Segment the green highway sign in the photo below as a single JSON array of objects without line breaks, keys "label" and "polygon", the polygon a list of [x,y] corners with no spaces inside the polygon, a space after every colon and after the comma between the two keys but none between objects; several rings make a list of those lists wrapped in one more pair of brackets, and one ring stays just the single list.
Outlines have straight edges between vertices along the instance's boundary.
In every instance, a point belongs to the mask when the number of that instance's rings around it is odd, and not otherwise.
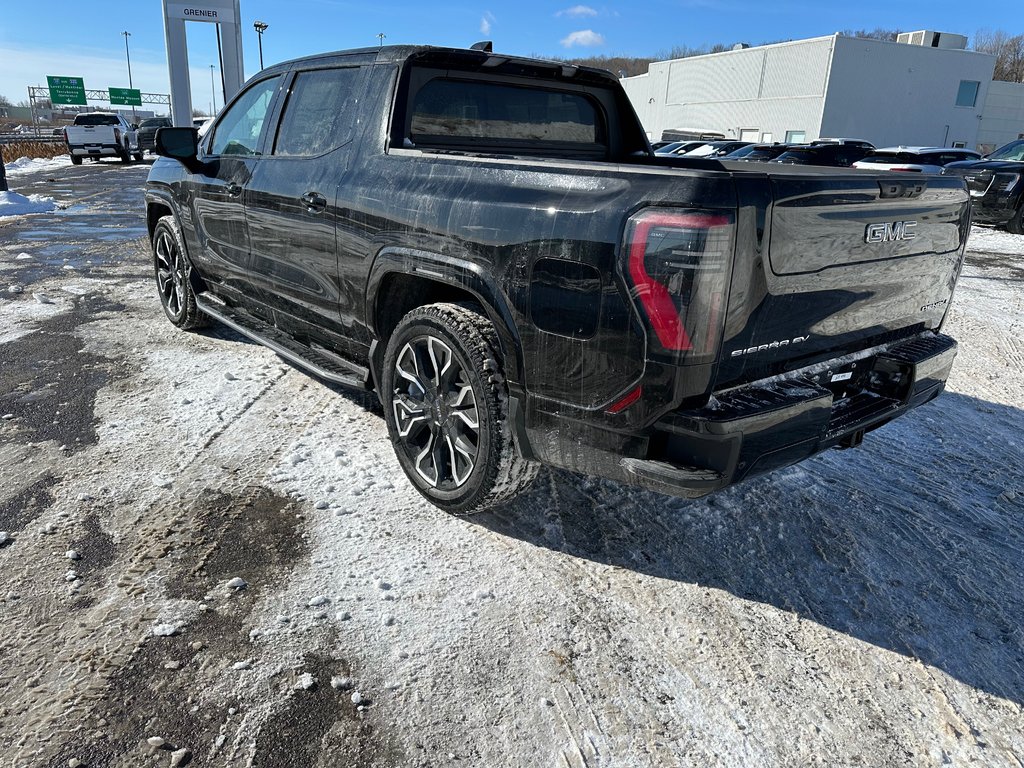
[{"label": "green highway sign", "polygon": [[141,106],[141,93],[139,89],[109,87],[109,104],[114,105]]},{"label": "green highway sign", "polygon": [[56,105],[60,104],[71,105],[86,105],[87,103],[83,78],[71,77],[47,76],[51,104]]}]

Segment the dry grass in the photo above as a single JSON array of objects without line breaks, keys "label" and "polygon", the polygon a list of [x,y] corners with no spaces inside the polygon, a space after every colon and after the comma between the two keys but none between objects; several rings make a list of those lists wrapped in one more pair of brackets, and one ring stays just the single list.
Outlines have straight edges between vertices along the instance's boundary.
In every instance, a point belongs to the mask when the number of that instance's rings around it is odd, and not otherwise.
[{"label": "dry grass", "polygon": [[4,162],[10,162],[22,157],[39,158],[52,158],[60,155],[67,154],[67,148],[64,142],[42,142],[29,140],[8,144],[0,145],[0,149]]}]

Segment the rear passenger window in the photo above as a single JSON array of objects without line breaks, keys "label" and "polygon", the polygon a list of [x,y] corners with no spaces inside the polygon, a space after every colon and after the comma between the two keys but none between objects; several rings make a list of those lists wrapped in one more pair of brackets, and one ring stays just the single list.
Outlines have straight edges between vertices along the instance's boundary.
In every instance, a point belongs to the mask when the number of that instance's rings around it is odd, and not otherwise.
[{"label": "rear passenger window", "polygon": [[341,146],[351,138],[354,120],[353,113],[356,101],[356,88],[361,70],[357,67],[300,72],[296,77],[284,109],[273,154],[285,156],[304,156],[319,155]]},{"label": "rear passenger window", "polygon": [[411,111],[410,138],[416,145],[480,143],[513,147],[534,144],[576,145],[582,149],[603,151],[606,144],[605,131],[596,105],[585,94],[500,84],[435,78],[426,83],[414,96]]}]

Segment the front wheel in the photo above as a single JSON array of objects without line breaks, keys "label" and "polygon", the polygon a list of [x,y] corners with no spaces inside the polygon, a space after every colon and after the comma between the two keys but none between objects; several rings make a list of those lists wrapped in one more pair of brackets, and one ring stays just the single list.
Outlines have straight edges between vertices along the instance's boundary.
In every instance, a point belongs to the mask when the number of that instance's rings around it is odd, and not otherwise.
[{"label": "front wheel", "polygon": [[444,303],[419,307],[406,315],[392,334],[385,353],[382,381],[386,422],[399,462],[415,488],[437,507],[458,515],[479,511],[518,495],[536,476],[537,464],[521,459],[514,444],[508,417],[508,395],[502,368],[503,363],[494,327],[478,307]]},{"label": "front wheel", "polygon": [[155,227],[152,242],[155,275],[158,292],[164,311],[171,323],[185,330],[191,330],[205,326],[209,319],[197,308],[195,294],[191,284],[188,266],[184,253],[183,239],[179,228],[173,216],[165,216],[160,218]]},{"label": "front wheel", "polygon": [[72,155],[71,158],[71,162],[72,164],[77,166],[82,164],[82,158],[78,156]]}]

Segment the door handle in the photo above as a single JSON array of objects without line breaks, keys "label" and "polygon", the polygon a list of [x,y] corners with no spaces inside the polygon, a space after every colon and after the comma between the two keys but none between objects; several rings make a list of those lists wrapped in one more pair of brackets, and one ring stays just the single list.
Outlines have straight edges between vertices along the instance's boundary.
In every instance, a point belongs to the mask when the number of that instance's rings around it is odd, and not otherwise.
[{"label": "door handle", "polygon": [[321,213],[327,208],[327,201],[325,197],[315,192],[308,192],[299,199],[309,213]]},{"label": "door handle", "polygon": [[238,197],[242,192],[242,187],[236,183],[232,182],[226,186],[226,192],[228,196],[233,197]]}]

